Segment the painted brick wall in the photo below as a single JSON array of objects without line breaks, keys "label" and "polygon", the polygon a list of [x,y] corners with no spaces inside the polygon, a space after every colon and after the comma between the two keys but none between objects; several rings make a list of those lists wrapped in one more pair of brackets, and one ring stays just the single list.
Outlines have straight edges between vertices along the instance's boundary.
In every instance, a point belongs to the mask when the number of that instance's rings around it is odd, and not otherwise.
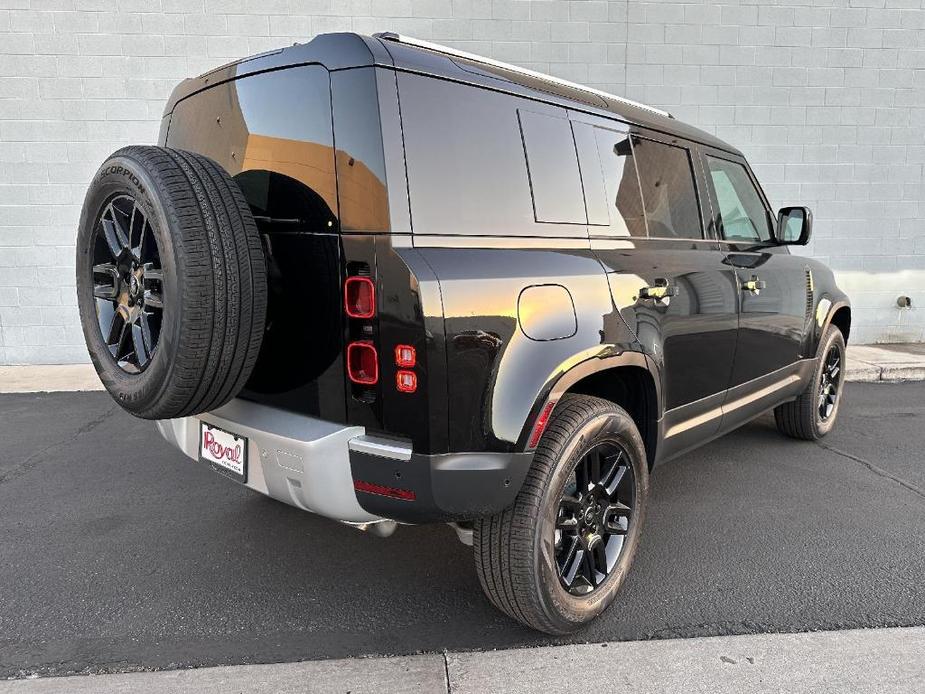
[{"label": "painted brick wall", "polygon": [[629,0],[0,0],[0,363],[50,363],[86,361],[74,300],[73,238],[86,183],[103,157],[123,144],[154,142],[164,101],[176,81],[236,58],[309,38],[321,32],[395,30],[530,67],[670,109],[676,115],[733,142],[748,154],[775,205],[806,203],[816,212],[815,242],[805,251],[830,263],[855,302],[855,341],[925,340],[925,310],[901,311],[894,306],[898,294],[910,294],[918,305],[925,304],[925,11],[922,0],[779,0],[775,2],[645,2]]}]

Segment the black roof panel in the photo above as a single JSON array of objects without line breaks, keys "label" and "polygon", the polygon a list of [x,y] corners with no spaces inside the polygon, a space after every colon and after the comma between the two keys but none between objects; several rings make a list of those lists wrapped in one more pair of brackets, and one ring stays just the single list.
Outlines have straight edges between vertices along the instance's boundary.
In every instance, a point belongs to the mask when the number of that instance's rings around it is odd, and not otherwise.
[{"label": "black roof panel", "polygon": [[441,52],[399,41],[350,33],[321,34],[305,44],[298,44],[228,64],[198,77],[185,80],[177,86],[170,98],[165,113],[169,113],[178,101],[215,84],[249,74],[302,64],[317,63],[331,70],[370,66],[382,66],[485,87],[545,101],[566,107],[620,120],[736,153],[737,149],[708,133],[649,108],[576,85],[563,84],[552,78],[548,81],[540,77],[490,63]]}]

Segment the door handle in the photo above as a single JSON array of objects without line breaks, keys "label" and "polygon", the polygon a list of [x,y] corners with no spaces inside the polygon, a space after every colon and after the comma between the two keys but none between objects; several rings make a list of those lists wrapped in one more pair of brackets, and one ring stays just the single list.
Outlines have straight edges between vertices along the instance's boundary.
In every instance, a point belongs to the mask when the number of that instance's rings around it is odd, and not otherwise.
[{"label": "door handle", "polygon": [[680,292],[679,287],[669,284],[668,279],[657,278],[654,285],[644,287],[639,290],[639,299],[653,299],[657,301],[671,297],[678,296]]},{"label": "door handle", "polygon": [[755,295],[759,295],[761,290],[766,288],[766,282],[753,275],[751,279],[742,284],[742,289],[752,293]]}]

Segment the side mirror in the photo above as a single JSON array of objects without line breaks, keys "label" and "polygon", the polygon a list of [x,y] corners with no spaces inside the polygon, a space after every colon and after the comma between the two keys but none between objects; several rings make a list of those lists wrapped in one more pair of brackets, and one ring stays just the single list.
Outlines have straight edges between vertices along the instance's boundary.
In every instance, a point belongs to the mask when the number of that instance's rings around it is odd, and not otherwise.
[{"label": "side mirror", "polygon": [[811,237],[812,225],[812,213],[808,207],[800,206],[784,207],[779,210],[776,237],[778,243],[784,245],[807,245]]}]

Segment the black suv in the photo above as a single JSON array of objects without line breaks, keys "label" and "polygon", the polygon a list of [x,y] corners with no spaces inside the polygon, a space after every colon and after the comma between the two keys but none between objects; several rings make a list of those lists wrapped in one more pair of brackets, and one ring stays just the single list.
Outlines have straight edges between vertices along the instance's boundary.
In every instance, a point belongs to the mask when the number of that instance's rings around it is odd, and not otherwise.
[{"label": "black suv", "polygon": [[652,467],[734,429],[773,407],[779,430],[798,439],[818,439],[831,429],[838,415],[851,313],[826,266],[788,251],[809,239],[812,218],[804,206],[773,211],[739,150],[658,110],[589,88],[399,35],[334,34],[228,65],[177,86],[166,108],[158,147],[133,145],[110,156],[89,187],[78,236],[78,300],[90,355],[108,391],[130,413],[156,421],[162,436],[189,456],[265,495],[385,536],[402,523],[449,522],[473,549],[479,578],[491,602],[513,618],[548,633],[566,633],[590,621],[612,601],[638,548]]}]

